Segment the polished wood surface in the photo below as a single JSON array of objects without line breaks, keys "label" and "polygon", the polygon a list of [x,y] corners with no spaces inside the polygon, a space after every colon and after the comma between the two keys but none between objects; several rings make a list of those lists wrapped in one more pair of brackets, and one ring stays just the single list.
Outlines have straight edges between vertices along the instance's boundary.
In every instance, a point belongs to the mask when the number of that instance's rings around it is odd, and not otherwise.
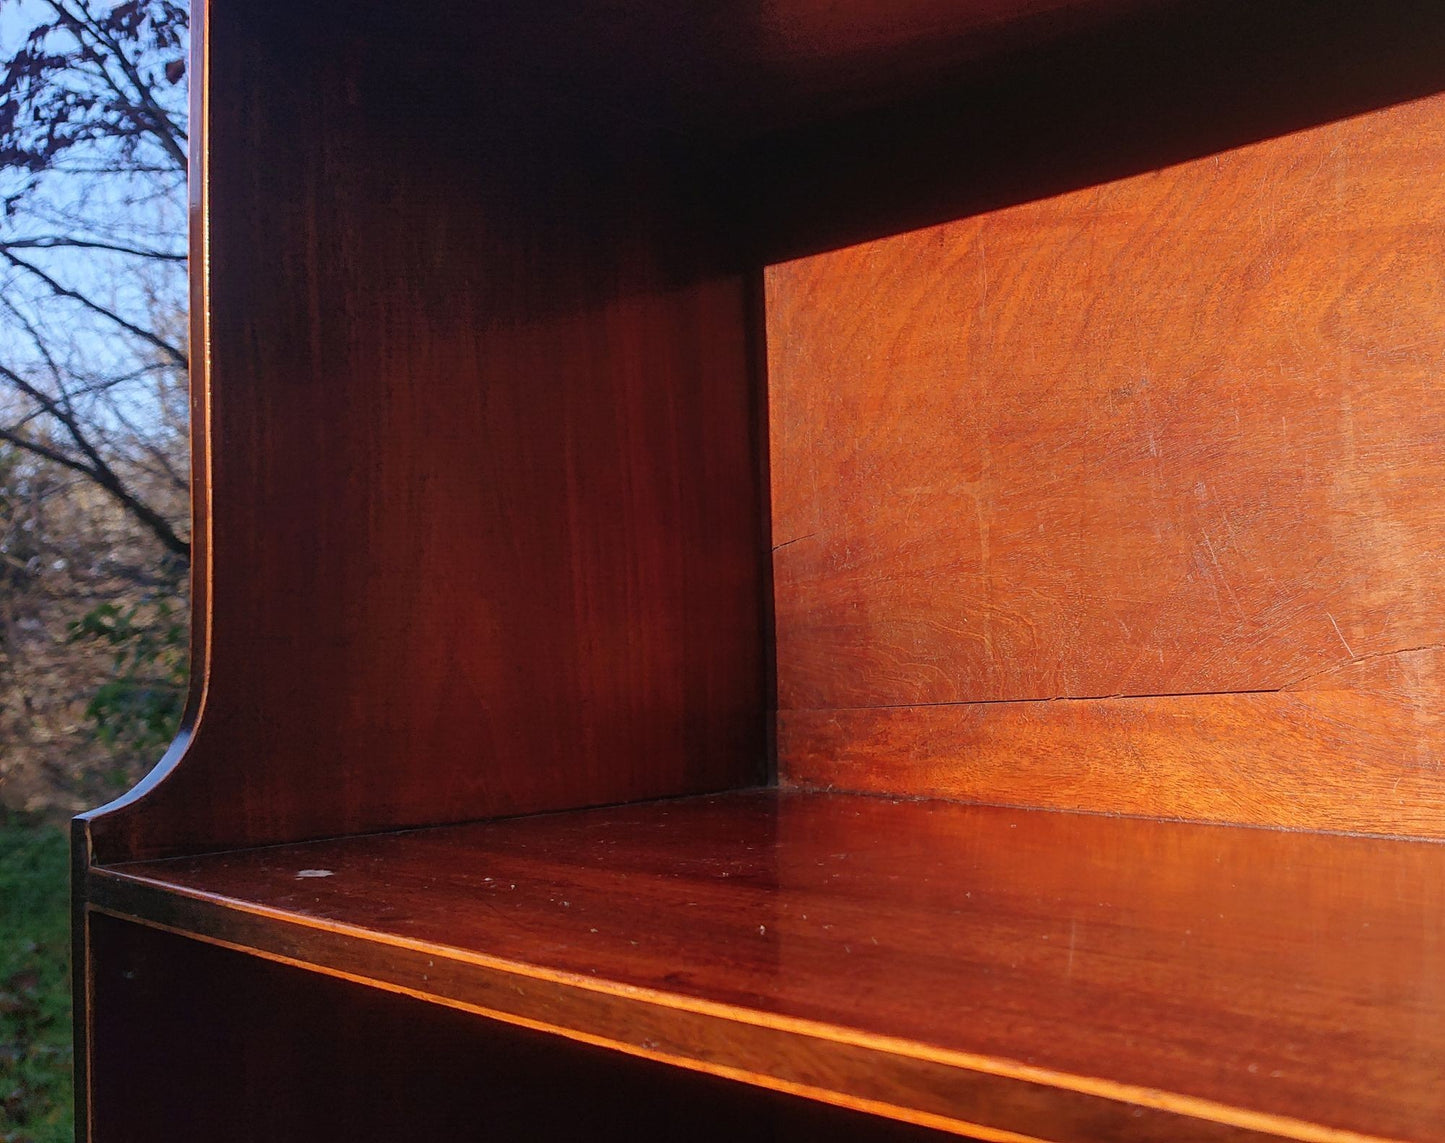
[{"label": "polished wood surface", "polygon": [[115,1065],[103,1072],[96,1099],[96,1139],[109,1143],[158,1143],[164,1139],[219,1143],[369,1143],[434,1140],[554,1140],[583,1143],[634,1140],[920,1143],[947,1138],[940,1134],[649,1062],[495,1022],[384,991],[308,973],[98,915],[91,922],[104,970],[96,980],[100,1014],[98,1046]]},{"label": "polished wood surface", "polygon": [[202,20],[194,159],[197,505],[195,693],[182,738],[149,782],[94,822],[85,842],[105,861],[748,785],[767,773],[772,695],[766,513],[760,505],[760,262],[1042,195],[1440,87],[1443,19],[1437,5],[1284,3],[1224,13],[1206,4],[1010,0],[997,3],[820,6],[792,1],[738,15],[638,2],[621,9],[385,5],[227,6]]},{"label": "polished wood surface", "polygon": [[519,106],[510,71],[458,93],[459,75],[425,70],[426,42],[371,38],[281,3],[212,6],[204,29],[206,102],[198,152],[206,259],[198,264],[205,368],[198,372],[203,666],[190,743],[125,803],[95,817],[91,842],[100,861],[734,787],[759,782],[767,767],[764,497],[759,477],[753,277],[703,268],[688,210],[655,151],[626,141],[627,125],[576,124],[550,106]]},{"label": "polished wood surface", "polygon": [[986,803],[1070,810],[1081,808],[1146,816],[1437,838],[1445,836],[1445,797],[1438,765],[1442,653],[1436,648],[1368,660],[1279,692],[953,704],[780,712],[778,738],[784,784],[796,787],[944,797]]},{"label": "polished wood surface", "polygon": [[993,1140],[1445,1139],[1445,850],[1433,843],[1284,833],[787,790],[578,810],[762,782],[1437,836],[1442,831],[1433,542],[1440,468],[1439,100],[1394,106],[1445,89],[1445,9],[1434,0],[1220,6],[1199,0],[772,0],[764,5],[225,2],[198,8],[193,162],[197,633],[193,693],[181,738],[146,783],[75,828],[79,1117],[90,1143],[179,1138],[545,1137],[920,1138],[935,1130]]},{"label": "polished wood surface", "polygon": [[1437,96],[1126,180],[770,268],[767,281],[781,772],[799,783],[1077,808],[1445,836],[1439,667],[1445,634],[1438,546],[1445,510],[1434,492],[1445,480],[1444,308],[1445,216],[1445,97]]},{"label": "polished wood surface", "polygon": [[1445,951],[1445,845],[845,796],[762,791],[115,867],[91,872],[91,906],[281,959],[671,1061],[959,1131],[1009,1131],[1040,1139],[1445,1138],[1445,994],[1438,962]]}]

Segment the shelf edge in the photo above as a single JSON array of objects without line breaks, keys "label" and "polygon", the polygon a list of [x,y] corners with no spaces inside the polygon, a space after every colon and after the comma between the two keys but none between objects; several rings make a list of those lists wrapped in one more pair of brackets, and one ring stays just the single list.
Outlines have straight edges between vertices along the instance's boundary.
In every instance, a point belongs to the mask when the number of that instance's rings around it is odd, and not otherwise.
[{"label": "shelf edge", "polygon": [[1006,1059],[971,1054],[830,1024],[590,977],[279,910],[96,866],[88,872],[86,909],[280,963],[620,1052],[892,1119],[997,1143],[1059,1143],[1078,1138],[1223,1141],[1289,1139],[1309,1143],[1399,1143],[1393,1140],[1181,1094],[1046,1069]]}]

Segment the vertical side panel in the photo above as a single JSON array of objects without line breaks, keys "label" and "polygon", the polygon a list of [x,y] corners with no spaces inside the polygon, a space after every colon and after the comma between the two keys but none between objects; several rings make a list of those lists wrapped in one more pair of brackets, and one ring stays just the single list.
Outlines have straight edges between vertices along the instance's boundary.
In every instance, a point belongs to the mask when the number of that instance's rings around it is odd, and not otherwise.
[{"label": "vertical side panel", "polygon": [[205,639],[204,703],[189,749],[94,823],[99,860],[371,830],[728,788],[760,781],[766,766],[765,570],[748,279],[697,248],[694,210],[653,141],[549,102],[546,87],[509,53],[505,15],[477,57],[451,58],[447,40],[380,5],[329,15],[278,3],[214,5],[207,23],[197,347],[207,352],[198,374],[198,631]]}]

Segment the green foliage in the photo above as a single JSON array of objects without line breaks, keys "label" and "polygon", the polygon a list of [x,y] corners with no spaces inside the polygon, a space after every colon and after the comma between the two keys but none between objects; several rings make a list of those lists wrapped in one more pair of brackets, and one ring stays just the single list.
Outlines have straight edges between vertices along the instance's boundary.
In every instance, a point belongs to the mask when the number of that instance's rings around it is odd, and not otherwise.
[{"label": "green foliage", "polygon": [[68,850],[65,835],[54,826],[37,826],[0,811],[0,1143],[59,1143],[73,1139],[71,1008],[69,978]]},{"label": "green foliage", "polygon": [[125,607],[109,602],[98,605],[70,626],[70,641],[93,639],[108,644],[113,650],[112,677],[96,691],[85,711],[96,727],[97,735],[107,746],[123,746],[135,752],[158,754],[174,736],[184,704],[187,676],[188,634],[184,623],[168,600],[158,599]]}]

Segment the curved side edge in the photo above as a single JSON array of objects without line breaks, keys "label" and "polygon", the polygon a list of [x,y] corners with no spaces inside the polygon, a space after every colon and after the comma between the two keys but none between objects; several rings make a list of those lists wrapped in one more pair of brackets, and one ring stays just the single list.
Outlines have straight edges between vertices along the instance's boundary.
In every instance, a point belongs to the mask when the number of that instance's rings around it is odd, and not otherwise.
[{"label": "curved side edge", "polygon": [[[111,863],[752,786],[762,777],[767,703],[757,480],[741,273],[672,236],[695,211],[666,177],[632,169],[594,139],[575,163],[573,140],[551,141],[521,162],[478,171],[478,147],[456,148],[451,132],[394,119],[389,78],[433,57],[424,30],[394,46],[382,35],[395,7],[379,0],[339,41],[326,14],[270,0],[261,5],[211,4],[195,11],[191,156],[193,681],[180,735],[150,774],[126,795],[86,815],[93,861]],[[529,141],[555,120],[545,83],[519,66],[518,89],[492,117],[451,99],[470,79],[424,84],[417,94],[446,121]],[[299,290],[319,291],[326,326],[299,357],[285,339]],[[438,245],[439,271],[412,239],[414,225],[469,228],[467,241]],[[509,540],[480,583],[474,566],[489,540],[536,518],[538,533]],[[530,370],[557,375],[556,409],[528,396]],[[336,507],[311,492],[284,511],[298,479],[344,488]],[[390,431],[385,399],[394,391],[416,418],[404,434]],[[508,380],[490,415],[478,395],[478,372]],[[475,468],[483,432],[521,443]],[[444,364],[446,401],[428,400],[419,380]],[[387,522],[365,562],[346,556],[369,539],[371,512]],[[532,242],[543,243],[557,270],[534,276]],[[358,412],[330,427],[341,386]],[[282,417],[275,404],[286,392],[307,397]],[[495,257],[495,275],[474,279],[478,257]],[[278,540],[282,517],[306,543]],[[674,393],[659,403],[648,394],[665,380]],[[445,448],[421,440],[427,431],[447,432]],[[625,647],[606,632],[639,629]],[[474,226],[483,206],[498,225]],[[426,576],[410,575],[424,548]],[[247,573],[260,554],[268,574]]]},{"label": "curved side edge", "polygon": [[[177,735],[156,765],[132,789],[106,804],[76,816],[72,831],[73,895],[79,905],[84,870],[91,865],[133,858],[123,834],[106,827],[127,816],[175,771],[188,753],[204,715],[210,675],[211,573],[210,382],[211,378],[209,169],[210,99],[207,54],[210,10],[208,0],[192,0],[189,76],[190,128],[188,185],[190,318],[189,323],[190,369],[192,559],[190,568],[191,628],[188,692]],[[76,973],[80,974],[83,916],[77,913],[73,940],[77,942]],[[77,1006],[77,1033],[82,1018]],[[82,1086],[77,1072],[77,1099]]]}]

